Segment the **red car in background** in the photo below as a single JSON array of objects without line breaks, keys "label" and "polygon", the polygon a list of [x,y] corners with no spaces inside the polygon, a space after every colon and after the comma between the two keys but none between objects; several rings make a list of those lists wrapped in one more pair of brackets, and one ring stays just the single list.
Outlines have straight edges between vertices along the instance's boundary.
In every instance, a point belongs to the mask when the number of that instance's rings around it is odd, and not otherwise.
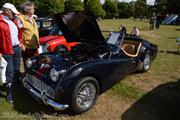
[{"label": "red car in background", "polygon": [[71,49],[71,47],[75,46],[75,45],[79,43],[77,42],[72,42],[68,43],[62,34],[62,32],[61,32],[59,27],[56,25],[55,25],[51,28],[53,29],[49,32],[49,36],[40,37],[40,41],[39,39],[40,45],[39,51],[40,53],[49,52],[54,52],[61,51],[63,49],[67,51],[70,51]]}]

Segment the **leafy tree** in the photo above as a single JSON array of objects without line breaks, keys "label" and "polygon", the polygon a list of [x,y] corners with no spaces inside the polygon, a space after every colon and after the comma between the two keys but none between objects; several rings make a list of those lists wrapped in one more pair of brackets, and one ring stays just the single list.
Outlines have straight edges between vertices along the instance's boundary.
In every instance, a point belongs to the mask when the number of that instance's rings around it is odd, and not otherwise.
[{"label": "leafy tree", "polygon": [[65,11],[64,10],[64,0],[40,0],[42,1],[37,0],[35,1],[37,5],[37,9],[36,11],[37,15],[42,16],[49,16],[56,13],[61,12]]},{"label": "leafy tree", "polygon": [[179,0],[156,0],[155,3],[154,9],[155,8],[156,9],[156,13],[167,14],[167,13],[171,14],[172,13],[176,14],[180,14],[180,8],[179,10],[180,2]]},{"label": "leafy tree", "polygon": [[102,7],[99,0],[86,0],[85,2],[84,0],[85,9],[88,10],[92,11],[92,12],[95,16],[96,17],[104,17],[106,13],[105,12]]},{"label": "leafy tree", "polygon": [[156,0],[155,3],[154,9],[155,8],[156,9],[155,12],[157,13],[166,14],[167,12],[167,0]]},{"label": "leafy tree", "polygon": [[59,12],[63,12],[64,10],[64,0],[49,0],[44,3],[48,3],[44,5],[48,8],[49,8],[48,12],[51,14],[58,13]]},{"label": "leafy tree", "polygon": [[83,0],[84,5],[84,9],[86,10],[90,9],[88,7],[88,0]]},{"label": "leafy tree", "polygon": [[[2,7],[4,3],[5,3],[9,0],[0,0],[0,7]],[[14,4],[11,2],[10,2],[10,3]]]},{"label": "leafy tree", "polygon": [[131,6],[127,3],[123,2],[119,2],[118,5],[119,18],[128,18],[133,15],[133,11],[131,11]]},{"label": "leafy tree", "polygon": [[135,2],[133,1],[128,4],[129,5],[129,9],[131,12],[131,16],[135,16]]},{"label": "leafy tree", "polygon": [[144,0],[137,0],[135,3],[135,14],[134,12],[135,17],[147,16],[146,15],[148,11],[148,8],[146,2],[145,4]]},{"label": "leafy tree", "polygon": [[21,4],[25,2],[27,0],[1,0],[0,2],[0,6],[1,8],[3,4],[6,3],[10,3],[14,5],[15,5],[15,6],[20,12],[20,8]]},{"label": "leafy tree", "polygon": [[103,6],[104,9],[106,13],[106,18],[110,18],[117,17],[119,16],[118,12],[118,8],[117,3],[116,1],[106,0]]},{"label": "leafy tree", "polygon": [[82,4],[81,0],[68,0],[66,1],[65,2],[65,11],[71,11],[80,10],[84,10],[83,3]]},{"label": "leafy tree", "polygon": [[179,10],[180,5],[180,1],[178,0],[167,0],[167,10],[169,13],[180,14],[180,8]]}]

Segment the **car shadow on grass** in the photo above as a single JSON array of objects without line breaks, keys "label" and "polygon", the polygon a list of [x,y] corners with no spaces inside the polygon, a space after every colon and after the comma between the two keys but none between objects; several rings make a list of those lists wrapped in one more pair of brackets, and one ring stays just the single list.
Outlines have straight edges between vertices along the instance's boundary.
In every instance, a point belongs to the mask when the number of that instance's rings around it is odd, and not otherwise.
[{"label": "car shadow on grass", "polygon": [[15,89],[14,92],[14,103],[13,101],[14,106],[14,110],[21,114],[26,115],[31,115],[40,114],[41,116],[41,117],[46,114],[47,117],[47,115],[51,117],[66,116],[66,115],[69,116],[73,115],[70,113],[72,112],[66,111],[68,110],[61,111],[53,110],[55,109],[49,106],[44,105],[43,103],[39,101],[39,102],[37,101],[29,94],[28,93],[24,88],[20,87],[21,88],[13,88]]},{"label": "car shadow on grass", "polygon": [[180,29],[175,29],[176,31],[180,31]]},{"label": "car shadow on grass", "polygon": [[180,79],[176,82],[172,82],[164,84],[162,84],[158,86],[148,93],[141,98],[135,103],[127,110],[123,113],[122,118],[122,120],[180,120],[180,113],[179,115],[180,107]]},{"label": "car shadow on grass", "polygon": [[176,37],[168,37],[168,39],[171,39],[176,40],[178,38]]},{"label": "car shadow on grass", "polygon": [[180,55],[180,51],[179,53],[178,50],[176,51],[167,51],[168,54]]}]

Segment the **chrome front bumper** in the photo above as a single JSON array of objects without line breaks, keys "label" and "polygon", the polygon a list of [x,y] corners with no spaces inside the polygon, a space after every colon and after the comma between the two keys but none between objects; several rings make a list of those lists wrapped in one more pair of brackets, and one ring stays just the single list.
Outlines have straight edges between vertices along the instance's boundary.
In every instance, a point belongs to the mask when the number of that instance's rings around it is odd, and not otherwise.
[{"label": "chrome front bumper", "polygon": [[47,97],[45,91],[40,91],[40,93],[35,90],[29,85],[27,79],[29,78],[25,77],[24,76],[23,82],[23,86],[32,94],[42,100],[45,105],[49,105],[53,107],[58,110],[64,110],[68,108],[69,106],[70,105],[63,104],[59,104],[59,103],[52,100]]}]

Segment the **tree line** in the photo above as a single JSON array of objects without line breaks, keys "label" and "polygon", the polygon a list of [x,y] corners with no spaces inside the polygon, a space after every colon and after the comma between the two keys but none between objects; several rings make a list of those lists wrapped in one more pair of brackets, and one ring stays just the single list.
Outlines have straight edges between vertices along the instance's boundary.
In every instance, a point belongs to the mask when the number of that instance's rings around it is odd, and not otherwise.
[{"label": "tree line", "polygon": [[[124,2],[118,2],[118,0],[105,0],[105,3],[102,5],[99,0],[84,0],[83,2],[80,0],[29,0],[34,2],[36,6],[36,14],[40,17],[50,16],[54,14],[55,13],[67,11],[84,10],[91,10],[96,17],[109,18],[126,18],[133,17],[137,18],[142,17],[149,17],[154,13],[166,14],[169,13],[175,13],[179,14],[180,12],[179,5],[180,7],[180,1],[178,0],[156,0],[155,4],[156,5],[152,6],[146,4],[146,0],[138,0],[135,2],[126,3]],[[0,3],[1,7],[4,3],[9,2],[13,4],[20,10],[20,5],[27,0],[1,0]]]}]

